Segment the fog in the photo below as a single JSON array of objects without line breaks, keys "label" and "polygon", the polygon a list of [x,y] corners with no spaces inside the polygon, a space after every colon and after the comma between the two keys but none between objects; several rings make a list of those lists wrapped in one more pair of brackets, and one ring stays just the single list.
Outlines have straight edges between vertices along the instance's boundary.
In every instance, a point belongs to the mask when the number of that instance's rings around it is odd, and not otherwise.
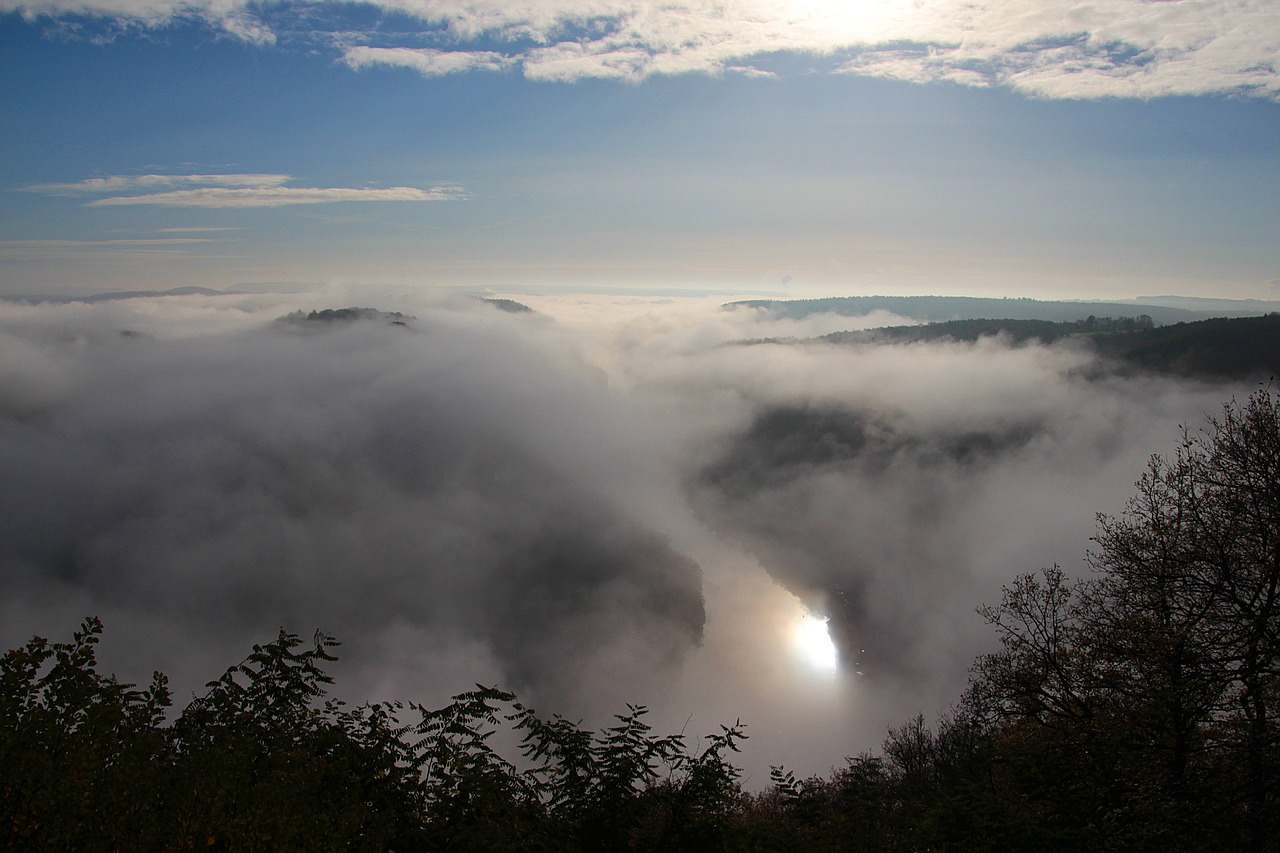
[{"label": "fog", "polygon": [[[87,614],[104,620],[103,667],[138,682],[158,668],[171,676],[178,705],[282,626],[306,635],[318,628],[341,639],[337,692],[350,701],[402,698],[437,704],[476,681],[512,689],[535,708],[603,725],[628,702],[651,705],[656,726],[695,735],[741,718],[749,736],[741,762],[758,788],[772,764],[818,774],[881,742],[887,726],[945,710],[963,688],[971,660],[994,642],[974,608],[998,600],[1001,584],[1054,562],[1079,575],[1097,512],[1119,513],[1149,454],[1171,452],[1185,423],[1194,428],[1242,387],[1150,378],[1088,378],[1089,355],[1076,348],[948,343],[861,347],[796,342],[819,334],[906,321],[886,316],[766,321],[752,311],[721,309],[727,299],[520,295],[535,313],[512,313],[455,292],[334,289],[318,293],[136,298],[90,304],[0,305],[0,639],[8,649],[35,634],[64,639]],[[834,673],[799,654],[794,631],[807,613],[826,618],[841,660]],[[293,312],[357,305],[398,313],[350,319],[281,319]]]}]

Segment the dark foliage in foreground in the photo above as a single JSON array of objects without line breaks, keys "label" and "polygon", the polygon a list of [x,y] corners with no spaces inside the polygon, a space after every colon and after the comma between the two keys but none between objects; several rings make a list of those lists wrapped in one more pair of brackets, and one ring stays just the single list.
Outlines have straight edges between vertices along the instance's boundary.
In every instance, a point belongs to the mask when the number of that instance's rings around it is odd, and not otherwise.
[{"label": "dark foliage in foreground", "polygon": [[[97,673],[95,651],[103,626],[89,617],[69,643],[51,643],[38,637],[4,655],[0,676],[0,841],[6,848],[53,850],[265,850],[538,850],[713,849],[744,800],[729,756],[744,736],[741,724],[722,728],[691,751],[681,735],[654,736],[645,720],[646,708],[632,705],[612,728],[596,734],[558,716],[546,722],[505,692],[480,686],[436,710],[414,704],[380,703],[351,709],[325,696],[334,640],[318,633],[310,646],[286,631],[226,672],[169,724],[164,717],[171,700],[161,674],[146,691]],[[502,725],[519,732],[525,767],[519,769],[490,746],[489,738]]]},{"label": "dark foliage in foreground", "polygon": [[[691,746],[683,735],[653,734],[642,707],[629,707],[613,727],[595,733],[559,716],[546,721],[497,688],[478,687],[441,708],[385,703],[349,708],[325,697],[334,640],[319,633],[309,646],[287,631],[253,651],[169,722],[170,698],[162,675],[143,691],[96,672],[95,649],[103,627],[92,618],[65,644],[33,639],[0,662],[0,847],[27,850],[257,850],[538,851],[1279,850],[1280,828],[1280,401],[1266,388],[1185,439],[1171,458],[1154,457],[1124,515],[1100,518],[1091,578],[1073,583],[1057,567],[1017,578],[983,614],[998,632],[999,649],[976,662],[971,686],[958,706],[931,728],[921,716],[889,731],[881,754],[854,757],[826,778],[801,779],[777,767],[765,793],[745,794],[731,756],[745,734],[737,722]],[[491,747],[492,734],[505,726],[520,738],[519,766]]]}]

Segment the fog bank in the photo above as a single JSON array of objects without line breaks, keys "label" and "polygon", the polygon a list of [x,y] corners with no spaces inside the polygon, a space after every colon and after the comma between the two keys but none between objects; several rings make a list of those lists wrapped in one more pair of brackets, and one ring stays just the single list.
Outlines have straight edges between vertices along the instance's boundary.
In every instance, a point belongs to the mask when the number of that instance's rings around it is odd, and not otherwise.
[{"label": "fog bank", "polygon": [[[629,702],[653,705],[657,725],[697,733],[741,717],[751,737],[743,763],[759,784],[770,763],[817,773],[879,743],[888,724],[944,709],[964,685],[968,663],[993,640],[973,611],[1016,574],[1056,562],[1078,574],[1097,512],[1119,512],[1150,453],[1172,451],[1182,422],[1194,427],[1241,388],[1148,378],[1082,379],[1087,354],[1070,347],[1010,347],[997,340],[876,347],[736,342],[758,338],[793,339],[895,322],[887,316],[767,321],[718,308],[723,299],[566,296],[518,297],[537,313],[512,313],[453,293],[334,292],[315,294],[166,297],[71,305],[0,305],[0,637],[8,649],[36,633],[61,639],[88,613],[105,620],[104,665],[135,681],[166,671],[180,702],[281,626],[306,634],[317,627],[345,641],[336,675],[344,698],[437,701],[476,682],[501,684],[541,710],[602,723]],[[798,653],[792,635],[806,611],[828,618],[842,664],[832,673]],[[357,304],[401,314],[280,322],[286,314]]]}]

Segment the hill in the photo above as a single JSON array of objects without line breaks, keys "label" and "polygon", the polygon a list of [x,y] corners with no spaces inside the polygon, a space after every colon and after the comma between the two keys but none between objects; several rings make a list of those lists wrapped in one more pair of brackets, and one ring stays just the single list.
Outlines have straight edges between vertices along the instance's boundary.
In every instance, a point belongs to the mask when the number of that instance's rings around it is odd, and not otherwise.
[{"label": "hill", "polygon": [[0,300],[33,304],[55,303],[62,304],[75,302],[92,303],[129,299],[172,296],[201,295],[212,296],[223,295],[222,291],[196,286],[183,286],[162,291],[143,290],[137,291],[120,291],[96,293],[80,295],[51,294],[37,295],[16,295],[0,296]]},{"label": "hill", "polygon": [[946,339],[970,342],[987,336],[1002,335],[1015,345],[1030,342],[1049,344],[1069,337],[1092,347],[1102,361],[1103,373],[1148,372],[1192,377],[1245,378],[1280,376],[1280,313],[1258,317],[1218,318],[1154,327],[1149,318],[1088,318],[1082,321],[1054,322],[1039,320],[962,320],[830,334],[816,340],[841,345],[898,344]]},{"label": "hill", "polygon": [[1044,301],[1026,298],[994,298],[946,296],[852,296],[799,300],[752,300],[729,303],[724,307],[730,310],[755,309],[774,319],[788,318],[793,319],[824,313],[855,317],[881,311],[912,319],[929,322],[982,319],[1035,320],[1058,322],[1085,321],[1088,317],[1137,318],[1148,315],[1156,326],[1226,316],[1256,316],[1265,312],[1256,309],[1259,303],[1242,300],[1240,309],[1226,310],[1216,301],[1211,307],[1193,303],[1197,308],[1129,302]]}]

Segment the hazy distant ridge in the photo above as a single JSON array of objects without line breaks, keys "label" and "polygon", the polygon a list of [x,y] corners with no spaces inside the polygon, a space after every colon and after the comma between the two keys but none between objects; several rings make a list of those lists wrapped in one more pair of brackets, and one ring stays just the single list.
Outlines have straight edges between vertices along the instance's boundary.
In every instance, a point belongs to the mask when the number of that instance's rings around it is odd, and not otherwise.
[{"label": "hazy distant ridge", "polygon": [[963,320],[835,333],[821,337],[821,341],[840,345],[897,344],[944,340],[968,342],[1000,334],[1014,345],[1032,341],[1046,345],[1067,337],[1086,343],[1109,364],[1110,370],[1151,372],[1184,376],[1247,379],[1280,376],[1280,313],[1257,317],[1217,318],[1149,328],[1139,320],[1105,318],[1059,323],[1037,320]]},{"label": "hazy distant ridge", "polygon": [[75,302],[92,303],[128,299],[173,296],[184,296],[195,295],[216,296],[223,295],[223,291],[197,286],[184,286],[161,291],[149,290],[127,291],[116,291],[74,295],[60,294],[0,295],[0,300],[33,304],[42,304],[46,303],[63,304]]},{"label": "hazy distant ridge", "polygon": [[1114,302],[1044,301],[1027,298],[994,298],[951,296],[850,296],[795,300],[751,300],[728,303],[726,309],[751,308],[767,313],[770,317],[796,319],[820,313],[829,313],[844,316],[863,316],[879,311],[928,322],[985,319],[1036,320],[1067,322],[1086,320],[1089,316],[1120,318],[1149,316],[1157,326],[1218,317],[1258,316],[1275,307],[1269,303],[1241,300],[1238,309],[1223,308],[1223,301],[1213,301],[1212,305],[1195,310],[1154,303]]}]

